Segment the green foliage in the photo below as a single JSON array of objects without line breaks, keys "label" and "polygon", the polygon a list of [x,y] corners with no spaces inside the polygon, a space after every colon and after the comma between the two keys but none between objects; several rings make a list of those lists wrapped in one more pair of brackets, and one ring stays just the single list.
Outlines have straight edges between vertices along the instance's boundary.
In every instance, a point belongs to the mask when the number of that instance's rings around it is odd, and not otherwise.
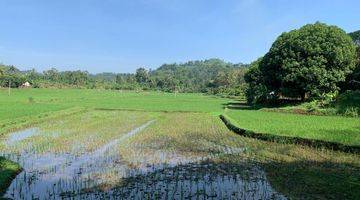
[{"label": "green foliage", "polygon": [[357,65],[353,72],[348,76],[345,82],[342,86],[343,91],[344,90],[348,89],[349,90],[360,90],[360,46],[358,46],[357,49]]},{"label": "green foliage", "polygon": [[342,94],[339,95],[336,99],[335,106],[337,109],[338,113],[342,114],[347,116],[356,117],[360,116],[360,92],[359,90],[357,91],[347,91]]},{"label": "green foliage", "polygon": [[[238,96],[243,96],[245,86],[243,77],[245,70],[245,65],[227,63],[218,59],[210,59],[203,61],[192,61],[182,64],[165,64],[153,71],[149,71],[144,68],[137,69],[135,74],[128,73],[128,74],[121,73],[117,74],[113,73],[108,73],[90,74],[85,71],[67,71],[61,72],[54,68],[47,70],[40,74],[34,70],[26,71],[21,71],[12,66],[4,66],[4,75],[10,75],[18,77],[23,77],[22,81],[27,81],[31,83],[34,88],[74,88],[103,89],[126,90],[159,90],[167,92],[205,92],[211,94],[222,94]],[[0,83],[5,82],[4,77],[0,76]],[[19,86],[14,84],[14,87]]]},{"label": "green foliage", "polygon": [[150,73],[151,78],[154,80],[154,88],[167,91],[192,92],[205,92],[213,94],[221,93],[234,94],[240,94],[239,88],[243,88],[244,83],[243,76],[245,70],[244,65],[227,63],[219,59],[208,59],[210,60],[198,61],[191,61],[181,64],[165,64]]},{"label": "green foliage", "polygon": [[0,77],[4,75],[5,74],[5,70],[0,64]]},{"label": "green foliage", "polygon": [[264,78],[262,73],[260,70],[259,65],[262,61],[262,58],[259,58],[259,59],[251,64],[247,72],[245,73],[244,78],[248,86],[247,87],[245,91],[246,98],[248,103],[253,104],[263,103],[267,100],[269,92],[266,86],[263,82]]},{"label": "green foliage", "polygon": [[300,98],[304,100],[309,98],[316,99],[327,93],[337,91],[339,83],[345,80],[346,76],[353,71],[355,67],[356,57],[355,46],[350,38],[344,31],[337,27],[320,23],[306,25],[299,29],[284,33],[275,41],[270,50],[264,57],[259,64],[259,70],[262,77],[262,84],[266,86],[267,91],[273,91],[276,98]]},{"label": "green foliage", "polygon": [[149,76],[148,71],[144,68],[139,68],[136,70],[135,77],[136,81],[140,84],[145,84],[149,82]]},{"label": "green foliage", "polygon": [[10,87],[15,88],[20,87],[25,81],[26,80],[24,76],[20,75],[12,74],[6,74],[0,77],[0,87],[9,87],[10,84]]},{"label": "green foliage", "polygon": [[0,196],[3,195],[9,185],[11,180],[20,172],[21,168],[19,165],[2,157],[0,157]]}]

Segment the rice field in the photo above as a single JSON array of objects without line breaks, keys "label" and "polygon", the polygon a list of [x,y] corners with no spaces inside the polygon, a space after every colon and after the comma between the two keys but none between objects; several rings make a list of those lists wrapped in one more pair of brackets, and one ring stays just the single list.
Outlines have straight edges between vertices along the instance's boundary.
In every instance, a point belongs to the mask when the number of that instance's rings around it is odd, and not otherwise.
[{"label": "rice field", "polygon": [[[130,198],[156,198],[156,195],[169,195],[173,197],[180,197],[203,198],[209,195],[222,198],[237,198],[252,195],[263,197],[277,196],[281,198],[286,198],[274,190],[268,182],[262,169],[253,164],[242,163],[241,168],[235,169],[224,164],[217,165],[212,161],[226,154],[239,154],[245,150],[240,143],[232,143],[227,139],[219,143],[215,142],[229,133],[224,127],[220,128],[215,123],[217,118],[211,117],[203,121],[208,123],[194,123],[196,119],[201,120],[205,114],[196,114],[183,113],[179,114],[147,113],[124,111],[90,111],[63,119],[52,121],[5,136],[2,156],[19,163],[24,169],[11,184],[4,197],[19,199],[35,198],[46,199],[56,196],[61,197],[92,198],[112,198],[119,196]],[[165,186],[170,187],[169,192],[146,185],[155,182],[160,189]],[[177,128],[167,130],[169,121],[177,120]],[[177,181],[167,182],[162,179],[176,177]],[[181,130],[182,125],[189,125],[186,130]],[[182,184],[184,188],[176,189],[177,184]],[[210,179],[211,174],[218,176],[214,180]],[[245,191],[254,190],[254,186],[259,189],[251,193]],[[224,180],[234,176],[237,178],[228,181]],[[141,179],[147,180],[134,183],[134,178],[137,182]],[[167,138],[166,132],[170,133]],[[213,183],[208,185],[208,181]]]},{"label": "rice field", "polygon": [[[218,116],[227,100],[198,94],[169,94],[152,92],[148,93],[99,91],[77,90],[17,90],[9,97],[0,98],[1,105],[18,106],[17,113],[10,113],[11,108],[1,107],[1,111],[6,117],[0,116],[0,156],[19,164],[23,169],[4,191],[4,198],[23,199],[115,199],[119,197],[134,199],[299,199],[356,199],[360,194],[360,155],[287,144],[280,144],[242,137],[230,131],[222,122]],[[35,97],[33,102],[27,102],[30,94]],[[43,110],[37,110],[32,104],[38,104]],[[347,127],[357,127],[351,121]],[[67,99],[67,95],[72,95],[73,99]],[[0,170],[6,168],[0,165]]]},{"label": "rice field", "polygon": [[202,94],[178,94],[158,92],[113,91],[105,90],[66,89],[13,89],[9,97],[6,89],[0,89],[0,122],[21,117],[27,117],[36,115],[47,112],[51,112],[76,107],[87,108],[110,109],[143,110],[141,111],[166,111],[199,112],[222,112],[223,106],[228,100],[223,98],[207,96]]},{"label": "rice field", "polygon": [[236,123],[238,127],[260,133],[264,133],[278,135],[282,136],[299,137],[340,143],[348,145],[360,145],[360,118],[351,118],[336,116],[325,116],[303,115],[287,113],[269,112],[257,110],[227,110],[226,115],[232,119]]}]

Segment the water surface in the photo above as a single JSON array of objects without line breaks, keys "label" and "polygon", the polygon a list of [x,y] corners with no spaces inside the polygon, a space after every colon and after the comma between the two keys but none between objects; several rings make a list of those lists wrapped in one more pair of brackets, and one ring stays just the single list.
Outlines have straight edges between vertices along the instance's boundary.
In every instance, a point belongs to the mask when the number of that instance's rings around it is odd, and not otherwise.
[{"label": "water surface", "polygon": [[[214,163],[210,160],[218,154],[185,156],[176,150],[170,151],[159,149],[146,156],[139,156],[139,158],[124,159],[118,148],[123,142],[142,131],[156,121],[151,120],[132,130],[104,144],[93,151],[80,154],[76,153],[85,145],[85,141],[78,141],[77,145],[72,147],[72,152],[63,152],[59,153],[41,152],[36,151],[36,145],[29,142],[20,147],[19,153],[9,152],[2,152],[2,155],[20,164],[25,169],[12,182],[4,197],[14,199],[117,199],[121,198],[126,199],[235,199],[285,199],[285,197],[274,190],[269,183],[263,170],[256,165],[243,163],[238,165],[233,165],[222,163]],[[41,136],[39,128],[32,128],[11,134],[4,144],[10,147],[21,142],[26,139],[35,136]],[[244,148],[233,148],[225,146],[218,146],[219,151],[223,154],[238,154],[243,152]],[[152,162],[155,157],[158,162]],[[139,164],[134,165],[134,161]],[[54,136],[53,140],[58,139]]]}]

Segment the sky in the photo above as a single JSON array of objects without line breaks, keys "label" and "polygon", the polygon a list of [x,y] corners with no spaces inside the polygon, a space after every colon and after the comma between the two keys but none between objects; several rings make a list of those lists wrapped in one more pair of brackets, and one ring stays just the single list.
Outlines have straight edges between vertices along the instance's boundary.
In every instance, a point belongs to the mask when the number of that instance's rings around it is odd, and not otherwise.
[{"label": "sky", "polygon": [[0,0],[0,63],[14,65],[24,70],[33,68],[40,71],[55,67],[60,70],[85,70],[91,73],[107,72],[124,73],[133,72],[139,67],[155,69],[164,63],[185,62],[191,60],[200,60],[212,58],[219,58],[228,62],[239,63],[250,63],[265,54],[269,49],[274,41],[280,34],[300,27],[306,24],[319,21],[332,25],[336,25],[348,32],[360,30],[360,1],[356,0],[181,0]]}]

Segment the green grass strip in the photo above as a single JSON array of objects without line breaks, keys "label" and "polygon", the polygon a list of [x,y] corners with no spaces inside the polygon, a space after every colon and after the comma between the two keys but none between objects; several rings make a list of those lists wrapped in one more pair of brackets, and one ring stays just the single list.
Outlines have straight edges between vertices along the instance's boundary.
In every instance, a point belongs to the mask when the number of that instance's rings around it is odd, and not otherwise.
[{"label": "green grass strip", "polygon": [[360,153],[360,145],[347,145],[339,143],[320,140],[297,137],[282,136],[273,134],[263,133],[259,133],[249,130],[244,129],[239,127],[235,120],[234,120],[225,114],[221,114],[220,118],[229,129],[234,132],[243,136],[244,136],[261,140],[266,141],[289,144],[296,144],[318,148],[324,148],[332,150],[345,152],[352,153]]}]

